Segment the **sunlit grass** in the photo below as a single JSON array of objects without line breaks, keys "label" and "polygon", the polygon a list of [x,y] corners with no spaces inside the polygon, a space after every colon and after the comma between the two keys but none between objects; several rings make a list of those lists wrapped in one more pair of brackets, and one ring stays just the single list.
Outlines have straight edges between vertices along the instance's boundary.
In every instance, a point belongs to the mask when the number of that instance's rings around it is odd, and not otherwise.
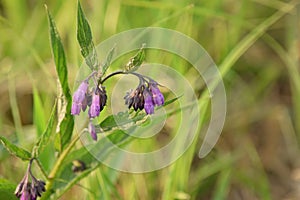
[{"label": "sunlit grass", "polygon": [[[143,1],[133,0],[115,1],[101,1],[93,0],[82,3],[92,28],[95,44],[99,43],[116,33],[138,27],[157,26],[173,29],[188,35],[200,43],[214,59],[224,77],[228,101],[228,110],[226,123],[221,137],[214,150],[208,156],[201,160],[197,157],[201,143],[194,142],[183,156],[170,166],[158,171],[144,174],[127,174],[101,166],[61,198],[63,199],[77,199],[77,195],[85,199],[242,199],[282,199],[295,194],[287,192],[293,190],[286,183],[291,181],[292,169],[296,168],[297,155],[299,151],[300,87],[299,64],[299,34],[296,29],[300,26],[296,13],[299,1],[255,0],[231,1]],[[0,110],[0,133],[25,148],[31,147],[41,133],[50,114],[56,92],[56,73],[50,48],[47,19],[43,2],[37,2],[10,0],[3,0],[0,4]],[[51,1],[46,3],[52,11],[65,47],[69,70],[69,82],[72,87],[82,59],[76,39],[76,14],[77,4],[73,1]],[[17,184],[22,175],[14,172],[24,171],[25,165],[20,161],[13,158],[0,145],[0,176]],[[149,51],[148,61],[162,62],[185,74],[188,80],[193,80],[194,75],[190,66],[184,60],[165,54],[159,54]],[[205,90],[199,101],[202,110],[207,112],[201,118],[201,130],[205,130],[210,114],[210,105]],[[48,160],[48,154],[41,157],[48,173],[54,161]],[[24,108],[34,111],[28,115],[28,110]],[[283,190],[275,190],[279,186]],[[291,140],[295,142],[290,146]],[[145,149],[153,149],[146,146]]]}]

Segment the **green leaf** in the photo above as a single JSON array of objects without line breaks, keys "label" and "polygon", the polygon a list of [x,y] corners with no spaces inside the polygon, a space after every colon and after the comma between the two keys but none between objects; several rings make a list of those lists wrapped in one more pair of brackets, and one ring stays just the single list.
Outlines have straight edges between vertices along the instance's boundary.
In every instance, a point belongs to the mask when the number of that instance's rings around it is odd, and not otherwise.
[{"label": "green leaf", "polygon": [[[137,123],[141,121],[147,123],[149,122],[145,121],[145,117],[148,116],[143,112],[138,112],[134,117],[130,116],[128,111],[124,111],[126,112],[119,112],[118,114],[114,115],[110,115],[105,118],[99,125],[96,125],[97,128],[101,128],[103,131],[107,131],[111,130],[120,126],[126,125],[130,123]],[[157,108],[157,109],[161,109],[161,108],[170,104],[178,100],[182,95],[181,95],[165,102],[163,106]]]},{"label": "green leaf", "polygon": [[63,92],[67,99],[71,97],[70,92],[68,84],[68,74],[66,60],[64,49],[58,32],[54,21],[49,11],[47,10],[48,17],[49,23],[50,35],[52,51],[56,67],[56,69]]},{"label": "green leaf", "polygon": [[92,40],[92,35],[90,26],[84,14],[79,0],[78,2],[77,22],[77,39],[79,44],[81,48],[81,53],[82,55],[85,59],[86,63],[88,66],[92,71],[97,69],[99,65],[99,63],[97,57],[97,53]]},{"label": "green leaf", "polygon": [[145,52],[144,50],[145,44],[143,44],[139,51],[138,51],[136,55],[131,58],[130,59],[128,63],[126,64],[125,69],[127,71],[136,71],[140,66],[145,59]]},{"label": "green leaf", "polygon": [[[59,133],[60,143],[60,150],[63,150],[66,145],[70,140],[72,135],[74,124],[74,117],[70,114],[72,99],[68,83],[68,74],[65,55],[62,43],[54,21],[50,13],[46,8],[48,16],[51,42],[52,50],[55,62],[57,74],[58,74],[60,84],[58,88],[62,90],[62,94],[59,95],[59,99],[64,99],[63,102],[65,109],[59,110],[58,116],[63,120],[58,122],[58,127],[57,132]],[[60,117],[63,113],[64,117]]]},{"label": "green leaf", "polygon": [[19,147],[12,143],[4,137],[2,136],[0,136],[0,140],[5,148],[12,154],[23,160],[30,160],[31,158],[31,154],[26,150],[20,147]]},{"label": "green leaf", "polygon": [[55,101],[55,105],[54,105],[49,119],[48,122],[47,126],[44,132],[34,147],[32,153],[34,157],[38,157],[40,154],[44,149],[48,143],[50,139],[51,134],[53,129],[56,115],[55,115],[57,107],[57,103]]},{"label": "green leaf", "polygon": [[17,186],[18,185],[14,184],[7,180],[0,178],[0,199],[7,200],[16,200],[18,199],[14,194],[15,189]]},{"label": "green leaf", "polygon": [[37,133],[37,137],[39,137],[41,136],[46,125],[45,113],[44,110],[41,98],[36,88],[37,87],[33,87],[33,102],[34,100],[33,109],[33,120],[36,127]]},{"label": "green leaf", "polygon": [[104,75],[111,64],[112,58],[114,54],[116,46],[114,46],[109,52],[107,55],[106,60],[102,67],[102,76]]},{"label": "green leaf", "polygon": [[183,94],[179,96],[165,102],[163,106],[166,106],[176,101],[183,96]]}]

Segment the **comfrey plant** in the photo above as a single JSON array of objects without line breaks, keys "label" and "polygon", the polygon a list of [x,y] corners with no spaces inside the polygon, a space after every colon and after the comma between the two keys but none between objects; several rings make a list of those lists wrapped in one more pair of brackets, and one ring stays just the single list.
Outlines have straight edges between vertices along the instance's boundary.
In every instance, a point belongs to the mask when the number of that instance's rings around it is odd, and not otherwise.
[{"label": "comfrey plant", "polygon": [[[139,83],[136,88],[131,90],[124,95],[124,103],[131,109],[130,113],[138,110],[143,112],[136,112],[134,121],[136,122],[143,119],[147,115],[152,115],[155,111],[155,107],[162,106],[172,102],[177,99],[170,100],[166,103],[164,97],[160,90],[161,85],[153,79],[136,71],[141,65],[145,58],[144,44],[141,48],[129,61],[122,70],[113,72],[106,76],[106,71],[111,64],[114,48],[109,52],[105,61],[101,65],[98,60],[96,50],[92,41],[92,36],[90,27],[85,17],[79,2],[78,1],[77,37],[86,65],[90,68],[91,72],[88,76],[83,79],[72,96],[68,84],[68,73],[63,46],[53,19],[47,9],[49,24],[52,51],[58,77],[58,84],[59,92],[57,100],[54,105],[47,125],[45,129],[30,152],[9,141],[4,137],[0,135],[0,140],[6,149],[17,157],[29,162],[28,167],[22,180],[15,188],[15,196],[23,200],[34,200],[40,197],[42,199],[57,199],[82,179],[98,168],[101,164],[97,160],[93,160],[84,147],[78,150],[71,151],[80,137],[80,134],[73,137],[74,121],[74,116],[79,115],[83,112],[87,112],[88,120],[87,126],[83,131],[88,130],[93,140],[97,141],[97,133],[98,127],[102,127],[102,131],[110,131],[114,128],[118,130],[116,124],[110,120],[115,115],[109,115],[99,124],[95,124],[94,119],[98,117],[107,104],[108,94],[105,88],[106,81],[117,75],[128,75],[133,76],[139,79]],[[40,169],[45,181],[43,181],[33,175],[32,170],[33,162]],[[123,142],[124,138],[115,137],[116,142]],[[56,123],[56,134],[52,134],[55,125]],[[129,119],[130,115],[123,115]],[[47,162],[52,159],[54,162]],[[9,188],[12,194],[12,188]]]}]

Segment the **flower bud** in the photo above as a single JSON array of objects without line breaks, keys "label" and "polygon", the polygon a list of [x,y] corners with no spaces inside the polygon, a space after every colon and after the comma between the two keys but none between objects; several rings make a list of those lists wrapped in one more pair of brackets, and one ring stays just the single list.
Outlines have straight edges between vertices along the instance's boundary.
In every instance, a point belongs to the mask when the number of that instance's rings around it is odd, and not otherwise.
[{"label": "flower bud", "polygon": [[95,127],[92,122],[89,122],[89,128],[88,126],[89,133],[90,133],[93,140],[97,141],[97,134],[95,128]]},{"label": "flower bud", "polygon": [[77,115],[79,114],[82,107],[82,105],[86,97],[86,95],[88,88],[88,83],[87,81],[83,81],[78,88],[74,94],[73,97],[71,112],[72,115]]},{"label": "flower bud", "polygon": [[107,97],[105,88],[101,86],[101,88],[99,88],[100,102],[99,101],[100,106],[100,110],[101,112],[106,104],[107,98]]},{"label": "flower bud", "polygon": [[151,95],[148,89],[145,89],[143,93],[144,99],[144,108],[146,113],[149,114],[153,114],[154,112],[154,103]]},{"label": "flower bud", "polygon": [[144,89],[144,85],[140,85],[133,91],[127,92],[126,96],[124,97],[125,101],[125,104],[128,105],[128,109],[129,108],[133,107],[136,112],[139,108],[141,111],[144,107],[144,97],[143,93]]},{"label": "flower bud", "polygon": [[92,118],[99,116],[100,112],[100,97],[98,92],[97,91],[93,94],[92,98],[92,102],[89,110],[89,117]]}]

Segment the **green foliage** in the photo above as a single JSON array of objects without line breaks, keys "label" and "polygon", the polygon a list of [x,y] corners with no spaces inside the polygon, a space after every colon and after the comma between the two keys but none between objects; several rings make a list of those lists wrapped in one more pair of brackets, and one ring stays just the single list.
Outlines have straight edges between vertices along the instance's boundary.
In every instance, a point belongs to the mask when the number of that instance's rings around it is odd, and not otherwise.
[{"label": "green foliage", "polygon": [[93,43],[92,38],[92,34],[90,26],[82,10],[81,5],[79,0],[78,2],[77,22],[77,39],[79,44],[81,48],[81,53],[82,55],[85,59],[86,63],[92,71],[97,69],[99,66],[96,50]]},{"label": "green foliage", "polygon": [[142,46],[136,54],[136,55],[133,56],[126,65],[125,68],[126,71],[135,71],[140,67],[142,63],[145,59],[145,44],[142,45]]},{"label": "green foliage", "polygon": [[56,116],[57,104],[55,101],[55,105],[53,107],[48,123],[46,128],[44,132],[41,136],[36,144],[33,148],[33,153],[32,151],[33,157],[39,157],[40,153],[44,150],[46,146],[49,142],[54,125],[55,120]]},{"label": "green foliage", "polygon": [[74,119],[70,112],[71,108],[72,100],[68,83],[68,73],[65,54],[61,40],[55,24],[49,11],[47,10],[49,25],[50,34],[52,51],[55,62],[56,68],[57,73],[59,78],[60,86],[57,86],[62,88],[63,96],[60,96],[60,98],[65,99],[62,104],[66,104],[64,109],[60,110],[60,113],[58,113],[58,116],[63,115],[63,116],[59,118],[63,118],[59,125],[59,133],[57,143],[58,141],[58,150],[61,151],[63,150],[70,140],[73,132],[74,123]]},{"label": "green foliage", "polygon": [[16,196],[14,194],[15,189],[17,185],[16,185],[12,183],[7,180],[0,178],[0,199],[11,200],[17,200]]},{"label": "green foliage", "polygon": [[30,160],[31,158],[31,154],[26,150],[12,143],[4,137],[2,136],[0,136],[0,140],[5,148],[13,155],[23,160]]}]

